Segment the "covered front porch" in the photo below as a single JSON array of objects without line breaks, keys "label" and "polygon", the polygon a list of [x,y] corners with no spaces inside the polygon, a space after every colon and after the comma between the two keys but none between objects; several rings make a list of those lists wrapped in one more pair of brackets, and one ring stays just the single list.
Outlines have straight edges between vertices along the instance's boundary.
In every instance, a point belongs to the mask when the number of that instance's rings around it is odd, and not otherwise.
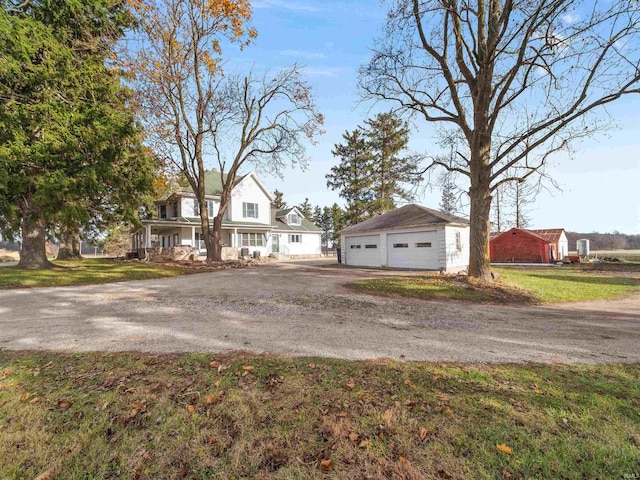
[{"label": "covered front porch", "polygon": [[[133,234],[132,243],[133,252],[141,249],[158,248],[192,247],[196,249],[199,255],[206,255],[206,248],[200,225],[192,222],[181,223],[168,221],[151,220],[143,222],[144,227]],[[223,225],[221,238],[222,246],[237,250],[238,256],[242,253],[252,255],[257,251],[262,256],[272,253],[272,243],[271,226],[241,225]]]}]

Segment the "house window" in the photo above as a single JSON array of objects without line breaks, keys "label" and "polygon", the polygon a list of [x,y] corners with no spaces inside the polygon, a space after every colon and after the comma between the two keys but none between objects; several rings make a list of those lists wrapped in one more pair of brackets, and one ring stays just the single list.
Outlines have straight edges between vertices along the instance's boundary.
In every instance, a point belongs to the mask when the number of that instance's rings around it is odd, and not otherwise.
[{"label": "house window", "polygon": [[178,203],[176,202],[175,201],[172,205],[173,213],[172,217],[178,217]]},{"label": "house window", "polygon": [[293,213],[288,216],[289,218],[289,224],[300,224],[301,220],[300,221],[300,216],[294,213]]},{"label": "house window", "polygon": [[431,242],[418,242],[417,244],[416,242],[416,247],[419,248],[427,248],[432,246]]},{"label": "house window", "polygon": [[350,248],[353,249],[360,249],[361,247],[361,245],[357,244],[359,245],[351,245]]},{"label": "house window", "polygon": [[393,248],[408,248],[408,243],[395,243],[394,245],[393,243]]},{"label": "house window", "polygon": [[260,247],[264,246],[264,235],[260,233],[242,233],[242,247]]},{"label": "house window", "polygon": [[159,208],[159,217],[162,218],[167,218],[167,206],[165,205],[160,205]]},{"label": "house window", "polygon": [[258,218],[258,205],[257,203],[253,203],[243,202],[243,217],[246,218]]},{"label": "house window", "polygon": [[460,232],[456,232],[456,249],[457,251],[461,251],[462,249],[461,234]]},{"label": "house window", "polygon": [[[206,200],[207,210],[207,214],[210,219],[214,216],[214,208],[215,204],[214,200]],[[197,199],[194,199],[194,214],[197,216],[201,215],[200,214],[200,208],[199,203]]]},{"label": "house window", "polygon": [[289,243],[302,243],[302,236],[299,234],[290,234],[289,237]]},{"label": "house window", "polygon": [[366,244],[365,247],[365,249],[376,249],[377,247],[377,245],[375,244]]}]

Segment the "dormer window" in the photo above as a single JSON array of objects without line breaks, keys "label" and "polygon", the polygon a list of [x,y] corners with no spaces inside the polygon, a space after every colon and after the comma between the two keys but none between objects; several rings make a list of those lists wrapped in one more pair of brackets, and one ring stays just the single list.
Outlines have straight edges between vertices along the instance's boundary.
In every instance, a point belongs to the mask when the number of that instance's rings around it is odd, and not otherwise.
[{"label": "dormer window", "polygon": [[167,218],[167,206],[165,205],[160,205],[159,208],[159,218],[163,219]]},{"label": "dormer window", "polygon": [[288,216],[288,222],[286,223],[291,224],[298,225],[301,223],[301,219],[299,215],[295,213],[290,213]]}]

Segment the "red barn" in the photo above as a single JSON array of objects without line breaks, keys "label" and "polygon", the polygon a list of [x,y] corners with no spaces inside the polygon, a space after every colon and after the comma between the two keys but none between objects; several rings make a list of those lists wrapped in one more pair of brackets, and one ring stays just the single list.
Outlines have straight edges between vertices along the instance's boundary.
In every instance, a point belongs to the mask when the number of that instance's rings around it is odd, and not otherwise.
[{"label": "red barn", "polygon": [[492,263],[552,263],[563,258],[568,253],[566,249],[566,236],[563,229],[552,229],[535,231],[515,228],[501,233],[492,233],[490,239],[490,258]]}]

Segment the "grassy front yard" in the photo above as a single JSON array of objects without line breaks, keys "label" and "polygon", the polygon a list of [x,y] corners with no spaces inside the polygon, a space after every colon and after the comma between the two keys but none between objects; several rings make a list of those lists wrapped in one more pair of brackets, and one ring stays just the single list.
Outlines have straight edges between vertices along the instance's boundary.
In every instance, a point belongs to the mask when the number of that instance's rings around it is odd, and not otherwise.
[{"label": "grassy front yard", "polygon": [[0,351],[0,471],[3,479],[31,479],[46,472],[59,479],[277,478],[281,479],[344,478],[451,478],[619,478],[639,472],[640,444],[640,365],[579,366],[541,365],[466,366],[424,363],[372,362],[245,356],[110,354],[76,354],[12,353]]},{"label": "grassy front yard", "polygon": [[0,267],[0,289],[34,287],[65,286],[87,284],[97,284],[129,280],[138,280],[171,277],[193,272],[190,269],[170,266],[135,262],[126,262],[107,259],[83,259],[74,261],[54,261],[57,267],[50,270],[21,270],[14,267]]},{"label": "grassy front yard", "polygon": [[407,277],[390,277],[352,282],[349,287],[359,292],[383,295],[423,299],[441,299],[464,300],[478,302],[513,303],[539,302],[548,303],[572,301],[584,301],[619,297],[640,291],[640,270],[627,274],[577,267],[557,267],[552,268],[497,268],[493,270],[500,274],[500,278],[491,285],[475,282],[464,277],[417,276]]}]

